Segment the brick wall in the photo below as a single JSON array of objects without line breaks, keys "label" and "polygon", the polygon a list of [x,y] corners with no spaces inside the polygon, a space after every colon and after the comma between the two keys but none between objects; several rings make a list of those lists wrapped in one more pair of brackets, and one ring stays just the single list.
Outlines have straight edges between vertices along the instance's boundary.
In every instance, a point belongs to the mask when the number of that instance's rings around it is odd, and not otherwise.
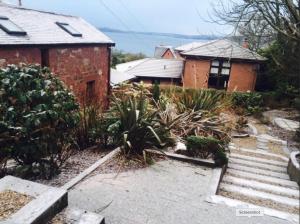
[{"label": "brick wall", "polygon": [[25,48],[0,48],[0,67],[6,66],[8,64],[18,64],[21,62],[29,64],[36,63],[40,64],[41,62],[41,56],[40,49],[36,48],[27,48],[23,47]]},{"label": "brick wall", "polygon": [[241,63],[233,62],[231,66],[231,70],[230,77],[228,85],[228,91],[239,91],[243,92],[250,91],[254,91],[256,82],[256,64],[246,63]]},{"label": "brick wall", "polygon": [[41,49],[32,47],[24,48],[6,48],[0,49],[0,66],[4,66],[8,64],[17,64],[21,62],[30,64],[31,63],[36,63],[41,64],[46,62],[45,66],[50,67],[53,72],[59,75],[60,79],[65,82],[67,86],[72,89],[81,104],[85,101],[87,82],[95,81],[95,100],[102,101],[105,105],[107,104],[109,67],[109,60],[110,51],[107,46],[103,45],[104,46],[97,46],[63,47],[54,47],[47,50],[48,51],[43,50],[43,56],[47,58],[46,60],[42,60],[42,53]]},{"label": "brick wall", "polygon": [[170,49],[169,49],[163,54],[162,58],[167,59],[174,59],[174,55],[172,53]]},{"label": "brick wall", "polygon": [[[228,86],[228,91],[239,91],[243,92],[250,91],[254,91],[255,87],[256,79],[256,64],[250,63],[245,63],[233,62],[231,66],[231,70],[230,75]],[[210,68],[210,61],[206,60],[186,59],[184,73],[184,78],[183,83],[184,87],[189,88],[208,88],[208,80]]]},{"label": "brick wall", "polygon": [[207,88],[208,86],[208,76],[210,68],[210,61],[208,60],[202,60],[186,59],[184,73],[183,86],[186,88]]},{"label": "brick wall", "polygon": [[76,96],[78,96],[80,102],[82,103],[86,100],[85,98],[86,94],[87,82],[95,81],[95,100],[102,101],[105,105],[107,102],[108,87],[109,61],[109,49],[105,46],[100,46],[98,47],[82,47],[60,48],[54,48],[49,50],[49,65],[53,72],[59,75],[62,80],[73,90]]}]

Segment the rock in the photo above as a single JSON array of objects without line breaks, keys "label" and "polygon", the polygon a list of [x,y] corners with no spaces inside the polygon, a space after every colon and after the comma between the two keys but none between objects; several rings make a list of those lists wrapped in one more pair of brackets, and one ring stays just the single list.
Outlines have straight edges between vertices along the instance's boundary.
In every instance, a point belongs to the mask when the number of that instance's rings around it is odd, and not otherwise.
[{"label": "rock", "polygon": [[289,131],[296,131],[300,126],[300,122],[299,122],[292,120],[276,117],[273,121],[274,123],[275,124],[281,128]]},{"label": "rock", "polygon": [[185,144],[181,142],[177,142],[175,147],[174,148],[174,152],[178,154],[186,155],[188,154],[187,152],[187,148]]}]

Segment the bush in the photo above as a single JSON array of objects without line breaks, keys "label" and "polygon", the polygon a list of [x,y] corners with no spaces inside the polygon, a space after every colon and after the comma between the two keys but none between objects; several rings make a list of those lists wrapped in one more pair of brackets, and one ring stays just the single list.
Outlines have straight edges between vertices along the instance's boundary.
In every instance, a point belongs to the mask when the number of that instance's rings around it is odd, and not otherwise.
[{"label": "bush", "polygon": [[240,108],[244,109],[246,113],[250,115],[254,114],[259,113],[262,111],[263,101],[262,95],[258,93],[252,92],[243,93],[239,92],[234,92],[232,95],[232,101],[235,108]]},{"label": "bush", "polygon": [[62,82],[57,79],[48,69],[35,65],[24,65],[16,66],[12,65],[0,70],[0,147],[2,152],[14,160],[19,164],[27,168],[28,171],[35,171],[47,178],[57,173],[59,167],[67,157],[70,148],[74,145],[73,132],[79,121],[78,106],[73,95],[66,89]]},{"label": "bush", "polygon": [[157,114],[157,110],[151,110],[148,99],[144,95],[142,90],[138,96],[130,96],[126,101],[121,99],[114,98],[114,105],[116,113],[117,118],[117,122],[109,126],[108,130],[113,138],[117,144],[120,145],[125,155],[137,154],[141,155],[147,147],[151,148],[155,147],[160,148],[168,144],[172,144],[173,142],[169,135],[170,133],[167,127],[163,125],[159,122]]},{"label": "bush", "polygon": [[223,165],[227,163],[228,163],[228,159],[224,151],[225,151],[225,145],[223,142],[212,137],[207,137],[191,136],[187,138],[187,150],[189,155],[194,157],[198,157],[207,159],[211,154],[217,165]]},{"label": "bush", "polygon": [[109,135],[107,131],[108,127],[117,120],[111,117],[109,113],[104,113],[101,105],[92,104],[88,106],[83,106],[80,112],[80,123],[76,131],[77,142],[80,148],[83,149],[96,145],[100,145],[102,147],[107,148],[109,143]]},{"label": "bush", "polygon": [[183,89],[181,93],[177,91],[176,92],[172,97],[172,99],[177,106],[178,111],[182,113],[189,109],[195,111],[204,110],[213,112],[218,110],[223,109],[231,104],[231,99],[229,99],[224,91],[220,91],[211,89],[198,89],[200,90],[192,89]]},{"label": "bush", "polygon": [[158,102],[160,98],[160,87],[157,81],[155,81],[152,92],[153,96],[153,99],[156,101],[154,102]]}]

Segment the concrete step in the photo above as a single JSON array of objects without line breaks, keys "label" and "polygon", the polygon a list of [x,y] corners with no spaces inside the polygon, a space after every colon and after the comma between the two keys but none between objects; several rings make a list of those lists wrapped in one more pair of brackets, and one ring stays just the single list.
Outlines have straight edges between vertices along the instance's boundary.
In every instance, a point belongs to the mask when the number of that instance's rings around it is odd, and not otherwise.
[{"label": "concrete step", "polygon": [[68,222],[68,223],[77,224],[105,224],[105,218],[102,216],[96,213],[83,210],[75,208],[68,208],[65,213],[66,213],[66,218]]},{"label": "concrete step", "polygon": [[229,184],[223,183],[220,185],[220,189],[228,192],[241,194],[246,196],[263,200],[269,200],[285,205],[295,207],[299,207],[299,200],[286,197],[273,194],[250,189],[249,188],[241,187]]},{"label": "concrete step", "polygon": [[248,160],[246,161],[260,162],[266,164],[267,164],[283,167],[287,167],[288,163],[286,162],[282,162],[274,160],[265,159],[257,157],[243,155],[236,153],[231,153],[230,156],[231,157],[239,159]]},{"label": "concrete step", "polygon": [[258,181],[265,181],[276,184],[280,184],[282,186],[291,188],[299,191],[299,187],[297,183],[292,181],[278,178],[274,177],[266,176],[258,174],[248,173],[250,172],[241,171],[229,168],[228,168],[226,172],[228,174],[237,175],[242,177],[246,177],[252,179],[254,179]]},{"label": "concrete step", "polygon": [[263,183],[257,181],[244,179],[245,178],[239,178],[226,175],[225,176],[223,179],[224,182],[230,183],[244,187],[248,187],[255,190],[261,190],[270,192],[276,194],[281,195],[285,195],[289,197],[298,198],[299,196],[299,191],[297,190],[292,189],[278,186],[269,184]]},{"label": "concrete step", "polygon": [[287,168],[285,167],[281,167],[265,164],[249,161],[240,159],[230,158],[229,159],[229,163],[231,163],[243,165],[248,167],[261,168],[259,169],[269,170],[273,172],[286,173],[287,173]]},{"label": "concrete step", "polygon": [[274,172],[267,170],[256,168],[244,166],[237,164],[230,163],[229,162],[228,167],[236,170],[243,171],[251,173],[264,175],[267,176],[274,177],[287,180],[290,180],[289,176],[287,174],[276,172]]},{"label": "concrete step", "polygon": [[288,158],[282,155],[280,155],[272,153],[267,152],[263,150],[257,149],[252,149],[240,148],[238,149],[236,148],[231,150],[234,150],[232,151],[238,153],[240,151],[252,153],[260,155],[270,156],[274,157],[279,158],[285,161],[288,161]]}]

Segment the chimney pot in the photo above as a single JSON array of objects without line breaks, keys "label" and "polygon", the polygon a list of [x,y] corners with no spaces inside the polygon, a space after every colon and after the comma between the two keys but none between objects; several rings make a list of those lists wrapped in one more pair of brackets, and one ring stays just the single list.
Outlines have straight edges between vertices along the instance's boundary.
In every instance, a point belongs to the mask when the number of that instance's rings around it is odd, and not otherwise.
[{"label": "chimney pot", "polygon": [[249,49],[249,42],[247,38],[244,38],[242,46],[244,47],[242,48],[245,48]]}]

